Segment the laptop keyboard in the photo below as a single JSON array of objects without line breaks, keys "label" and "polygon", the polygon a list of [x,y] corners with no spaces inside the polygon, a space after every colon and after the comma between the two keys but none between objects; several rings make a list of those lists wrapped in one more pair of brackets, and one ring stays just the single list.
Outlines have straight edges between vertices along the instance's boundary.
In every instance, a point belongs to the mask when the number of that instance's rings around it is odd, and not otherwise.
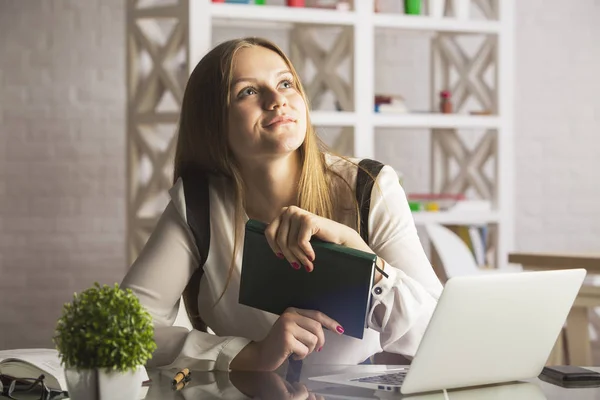
[{"label": "laptop keyboard", "polygon": [[361,378],[352,379],[355,381],[366,383],[382,384],[389,385],[401,385],[403,382],[408,371],[402,371],[395,373],[391,373]]}]

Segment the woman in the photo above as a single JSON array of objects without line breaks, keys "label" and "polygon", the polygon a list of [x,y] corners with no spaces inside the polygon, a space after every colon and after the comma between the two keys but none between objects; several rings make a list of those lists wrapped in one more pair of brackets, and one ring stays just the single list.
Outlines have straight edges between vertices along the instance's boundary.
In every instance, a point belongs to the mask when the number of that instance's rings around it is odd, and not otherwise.
[{"label": "woman", "polygon": [[[411,357],[415,352],[441,292],[441,287],[422,249],[403,190],[393,169],[386,165],[378,176],[372,193],[369,220],[369,243],[365,243],[357,231],[357,205],[352,192],[357,172],[356,162],[322,152],[309,118],[306,96],[291,62],[275,44],[262,39],[249,38],[225,42],[216,47],[201,60],[191,75],[183,99],[175,164],[174,185],[170,191],[171,200],[145,247],[121,284],[132,289],[154,318],[158,348],[148,366],[169,368],[182,367],[209,370],[275,370],[291,356],[309,363],[356,364],[383,350]],[[238,304],[243,227],[248,217],[268,223],[266,235],[273,252],[290,263],[290,268],[312,270],[315,257],[308,240],[313,237],[376,254],[378,265],[389,277],[376,276],[368,328],[362,341],[343,334],[343,327],[327,316],[315,311],[290,309],[279,317]],[[211,243],[201,283],[198,301],[202,319],[217,335],[173,326],[182,292],[201,259],[187,221],[181,172],[189,166],[204,171],[209,175]]]}]

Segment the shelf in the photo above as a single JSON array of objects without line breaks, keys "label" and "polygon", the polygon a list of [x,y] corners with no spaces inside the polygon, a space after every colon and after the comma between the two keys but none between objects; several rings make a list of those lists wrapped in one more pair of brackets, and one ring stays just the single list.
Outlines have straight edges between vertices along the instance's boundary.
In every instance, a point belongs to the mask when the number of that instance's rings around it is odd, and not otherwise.
[{"label": "shelf", "polygon": [[[385,114],[375,113],[373,117],[373,123],[375,127],[386,128],[498,128],[500,124],[500,119],[495,116],[445,115],[447,114]],[[322,111],[313,111],[311,114],[311,120],[314,126],[354,126],[356,123],[356,114],[352,112]]]},{"label": "shelf", "polygon": [[211,3],[211,14],[213,18],[224,20],[260,21],[278,23],[318,24],[329,25],[354,25],[356,18],[356,14],[351,11],[343,11],[323,9],[279,6],[262,6],[243,4]]},{"label": "shelf", "polygon": [[416,225],[422,225],[430,223],[465,225],[473,225],[499,222],[499,216],[497,212],[493,211],[483,212],[485,211],[445,211],[433,212],[420,211],[412,213]]},{"label": "shelf", "polygon": [[321,111],[312,111],[311,114],[311,121],[313,125],[318,126],[354,126],[356,122],[356,114],[352,112]]},{"label": "shelf", "polygon": [[374,123],[375,127],[386,128],[499,128],[500,124],[500,119],[496,116],[477,116],[465,115],[424,113],[414,114],[386,114],[376,113],[374,116]]},{"label": "shelf", "polygon": [[374,19],[374,23],[375,27],[384,28],[392,28],[410,30],[435,31],[461,33],[499,34],[500,29],[500,24],[496,21],[464,21],[451,18],[434,18],[426,16],[409,16],[401,14],[375,14]]},{"label": "shelf", "polygon": [[[279,27],[284,27],[290,24],[354,25],[356,21],[356,14],[352,11],[344,11],[312,8],[277,6],[260,6],[245,4],[210,3],[211,16],[216,20],[216,25],[220,26],[230,21],[243,21],[247,23],[258,22],[267,22]],[[490,34],[498,34],[500,30],[500,24],[496,21],[463,21],[451,18],[433,18],[426,16],[409,16],[401,14],[373,14],[374,27],[437,32],[473,33]]]}]

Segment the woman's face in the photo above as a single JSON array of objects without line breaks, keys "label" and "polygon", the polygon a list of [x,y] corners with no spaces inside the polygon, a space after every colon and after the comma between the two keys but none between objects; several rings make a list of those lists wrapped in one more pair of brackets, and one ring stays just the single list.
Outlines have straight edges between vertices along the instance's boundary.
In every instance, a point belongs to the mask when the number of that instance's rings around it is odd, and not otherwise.
[{"label": "woman's face", "polygon": [[237,160],[245,160],[274,158],[291,153],[299,148],[305,139],[306,131],[306,105],[296,86],[294,77],[283,59],[274,51],[258,46],[239,49],[233,61],[233,76],[230,91],[231,100],[228,118],[228,142]]}]

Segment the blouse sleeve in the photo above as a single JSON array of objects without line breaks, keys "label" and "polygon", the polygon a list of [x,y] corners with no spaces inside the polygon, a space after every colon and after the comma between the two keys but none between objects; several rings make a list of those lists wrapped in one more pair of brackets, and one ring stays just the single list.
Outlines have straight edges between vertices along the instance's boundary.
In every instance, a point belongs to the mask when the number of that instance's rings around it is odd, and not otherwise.
[{"label": "blouse sleeve", "polygon": [[383,277],[372,289],[372,305],[369,315],[369,326],[380,333],[381,346],[384,351],[401,354],[409,357],[413,357],[435,308],[442,290],[442,286],[433,269],[421,245],[404,190],[401,186],[397,175],[391,167],[385,166],[378,176],[372,191],[369,219],[370,248],[385,261],[385,271],[389,277]]},{"label": "blouse sleeve", "polygon": [[[144,248],[123,279],[121,286],[132,290],[153,318],[157,348],[147,367],[176,368],[187,368],[199,370],[216,370],[227,371],[232,360],[251,340],[240,337],[221,337],[195,330],[190,331],[184,327],[172,326],[176,318],[182,293],[195,269],[199,264],[199,255],[191,232],[185,219],[184,200],[173,199],[166,208]],[[182,191],[180,181],[174,190]]]}]

